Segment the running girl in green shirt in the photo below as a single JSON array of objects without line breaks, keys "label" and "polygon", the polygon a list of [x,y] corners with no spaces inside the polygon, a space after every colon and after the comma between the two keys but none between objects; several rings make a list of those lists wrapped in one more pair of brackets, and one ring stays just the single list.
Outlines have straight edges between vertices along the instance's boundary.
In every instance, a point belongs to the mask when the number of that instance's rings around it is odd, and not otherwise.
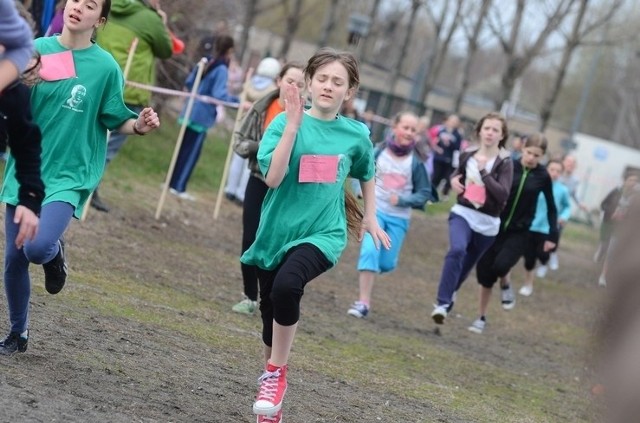
[{"label": "running girl in green shirt", "polygon": [[104,170],[107,142],[107,130],[116,129],[123,133],[143,135],[160,126],[158,116],[151,108],[145,108],[137,116],[126,107],[123,100],[124,81],[120,68],[111,55],[92,42],[94,30],[105,23],[110,9],[111,0],[68,0],[64,10],[64,27],[61,35],[35,40],[35,49],[42,55],[41,82],[33,87],[31,97],[33,115],[42,132],[41,176],[45,186],[45,196],[41,210],[39,230],[35,238],[24,243],[21,249],[14,244],[19,228],[14,221],[16,206],[19,202],[15,160],[10,156],[6,165],[0,200],[6,203],[5,228],[6,234],[4,280],[11,326],[10,333],[0,344],[0,355],[26,351],[28,339],[28,311],[31,287],[28,269],[30,263],[42,264],[45,272],[45,289],[54,295],[63,288],[67,274],[62,237],[72,217],[79,217],[90,194],[97,186]]},{"label": "running girl in green shirt", "polygon": [[[354,96],[359,83],[357,62],[352,54],[323,48],[309,59],[304,71],[312,107],[306,112],[299,88],[293,84],[280,87],[285,90],[285,111],[274,119],[263,136],[258,153],[258,161],[269,189],[265,198],[255,243],[240,257],[243,263],[257,266],[260,289],[260,307],[263,323],[262,337],[265,347],[266,370],[259,379],[261,384],[253,410],[260,422],[280,423],[282,414],[281,407],[286,388],[287,365],[300,314],[300,302],[306,284],[335,265],[347,243],[347,229],[358,234],[359,241],[368,231],[376,244],[389,248],[389,237],[379,226],[376,218],[373,150],[367,127],[361,123],[338,114],[343,102]],[[364,215],[359,209],[353,197],[345,194],[344,184],[348,175],[360,180],[364,199]]]}]

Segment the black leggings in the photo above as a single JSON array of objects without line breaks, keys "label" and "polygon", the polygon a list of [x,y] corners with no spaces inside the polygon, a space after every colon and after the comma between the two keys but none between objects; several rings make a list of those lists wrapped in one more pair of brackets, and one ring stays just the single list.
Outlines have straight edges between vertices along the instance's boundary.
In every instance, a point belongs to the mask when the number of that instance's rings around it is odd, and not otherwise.
[{"label": "black leggings", "polygon": [[535,267],[536,261],[539,260],[542,265],[546,265],[549,260],[550,253],[544,251],[544,245],[548,238],[547,234],[536,232],[530,232],[524,254],[524,266],[527,271],[532,271]]},{"label": "black leggings", "polygon": [[260,283],[260,307],[263,324],[262,338],[265,345],[272,347],[273,321],[283,326],[291,326],[298,322],[300,315],[300,303],[306,284],[330,268],[332,264],[317,247],[309,243],[305,243],[294,247],[288,251],[281,264],[274,270],[257,269],[258,278]]},{"label": "black leggings", "polygon": [[476,270],[477,279],[479,284],[490,289],[495,284],[499,277],[505,277],[524,254],[525,248],[527,244],[529,231],[522,231],[522,232],[499,234],[494,243],[484,254],[477,263]]},{"label": "black leggings", "polygon": [[[268,190],[266,183],[258,177],[251,175],[247,184],[243,206],[243,210],[242,221],[243,225],[242,242],[242,254],[249,249],[255,240],[258,227],[259,226],[262,204]],[[257,301],[258,297],[258,280],[255,266],[241,263],[241,268],[243,283],[244,294],[252,301]]]}]

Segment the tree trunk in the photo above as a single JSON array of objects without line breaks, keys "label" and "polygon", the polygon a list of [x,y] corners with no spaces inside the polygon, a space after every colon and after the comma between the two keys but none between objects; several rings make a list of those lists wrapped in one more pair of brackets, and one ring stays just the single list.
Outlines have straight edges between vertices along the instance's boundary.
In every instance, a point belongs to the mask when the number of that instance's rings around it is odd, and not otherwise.
[{"label": "tree trunk", "polygon": [[239,53],[240,63],[244,63],[244,58],[248,45],[250,31],[256,16],[256,7],[259,0],[248,0],[246,5],[246,9],[244,18],[243,23],[243,28],[239,45]]},{"label": "tree trunk", "polygon": [[362,45],[360,49],[360,54],[359,61],[364,64],[365,58],[367,54],[368,41],[369,41],[371,37],[370,35],[376,23],[379,9],[382,0],[374,0],[374,3],[369,15],[370,21],[370,28],[369,35],[362,40]]},{"label": "tree trunk", "polygon": [[395,95],[395,88],[398,80],[401,74],[402,67],[413,33],[418,10],[422,4],[422,0],[413,0],[412,3],[411,13],[404,39],[402,43],[400,53],[392,69],[392,72],[389,76],[388,95],[384,97],[381,108],[380,106],[378,110],[382,110],[382,116],[388,117],[391,109],[391,97]]},{"label": "tree trunk", "polygon": [[[461,10],[464,0],[457,0],[457,3],[454,18],[450,26],[447,31],[445,38],[440,42],[439,37],[435,37],[435,43],[434,47],[430,53],[427,69],[427,73],[422,85],[420,93],[418,97],[422,104],[427,104],[427,100],[430,93],[434,86],[448,52],[448,48],[459,21]],[[442,29],[445,16],[443,15],[440,24]]]},{"label": "tree trunk", "polygon": [[506,56],[507,65],[501,78],[501,83],[499,95],[495,100],[495,105],[498,110],[509,100],[517,79],[520,78],[535,57],[539,55],[545,45],[548,38],[558,28],[565,18],[570,10],[572,5],[575,0],[563,0],[559,1],[554,11],[548,16],[543,28],[539,32],[534,42],[523,50],[520,55],[516,51],[520,28],[523,19],[524,9],[524,0],[519,0],[509,41],[502,39],[500,41]]},{"label": "tree trunk", "polygon": [[[300,18],[303,2],[303,0],[294,0],[294,4],[293,8],[290,12],[286,14],[286,30],[283,39],[283,43],[280,52],[279,57],[286,59],[288,54],[295,35],[297,31],[299,24]],[[289,9],[287,0],[283,0],[286,10]]]},{"label": "tree trunk", "polygon": [[465,95],[470,83],[471,67],[473,63],[473,59],[478,49],[478,39],[486,16],[490,7],[492,0],[483,0],[477,21],[476,21],[471,35],[468,39],[468,46],[467,53],[463,68],[462,80],[454,102],[453,112],[457,114],[460,114]]},{"label": "tree trunk", "polygon": [[323,27],[322,33],[317,43],[318,47],[323,47],[328,45],[331,34],[334,31],[336,23],[336,17],[340,4],[340,0],[331,0],[325,19]]}]

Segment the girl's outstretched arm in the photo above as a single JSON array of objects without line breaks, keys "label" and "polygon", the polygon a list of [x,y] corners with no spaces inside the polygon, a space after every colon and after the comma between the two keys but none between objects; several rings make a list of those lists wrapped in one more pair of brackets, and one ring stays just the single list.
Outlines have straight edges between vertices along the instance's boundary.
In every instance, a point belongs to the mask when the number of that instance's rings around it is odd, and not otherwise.
[{"label": "girl's outstretched arm", "polygon": [[387,233],[383,229],[379,227],[376,216],[375,197],[375,178],[373,178],[368,181],[361,181],[361,185],[364,203],[364,215],[362,221],[362,226],[358,238],[359,242],[363,239],[365,232],[369,232],[372,237],[377,248],[382,244],[388,250],[391,246],[390,239]]}]

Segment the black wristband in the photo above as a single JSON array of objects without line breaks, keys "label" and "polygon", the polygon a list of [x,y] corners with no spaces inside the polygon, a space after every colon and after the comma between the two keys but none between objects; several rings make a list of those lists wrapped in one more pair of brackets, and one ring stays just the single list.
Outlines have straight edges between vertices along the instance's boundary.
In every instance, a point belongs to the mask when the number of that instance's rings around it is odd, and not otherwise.
[{"label": "black wristband", "polygon": [[137,125],[137,121],[138,120],[134,121],[133,128],[134,133],[140,136],[144,136],[147,134],[143,132],[142,132],[138,129],[136,123]]}]

